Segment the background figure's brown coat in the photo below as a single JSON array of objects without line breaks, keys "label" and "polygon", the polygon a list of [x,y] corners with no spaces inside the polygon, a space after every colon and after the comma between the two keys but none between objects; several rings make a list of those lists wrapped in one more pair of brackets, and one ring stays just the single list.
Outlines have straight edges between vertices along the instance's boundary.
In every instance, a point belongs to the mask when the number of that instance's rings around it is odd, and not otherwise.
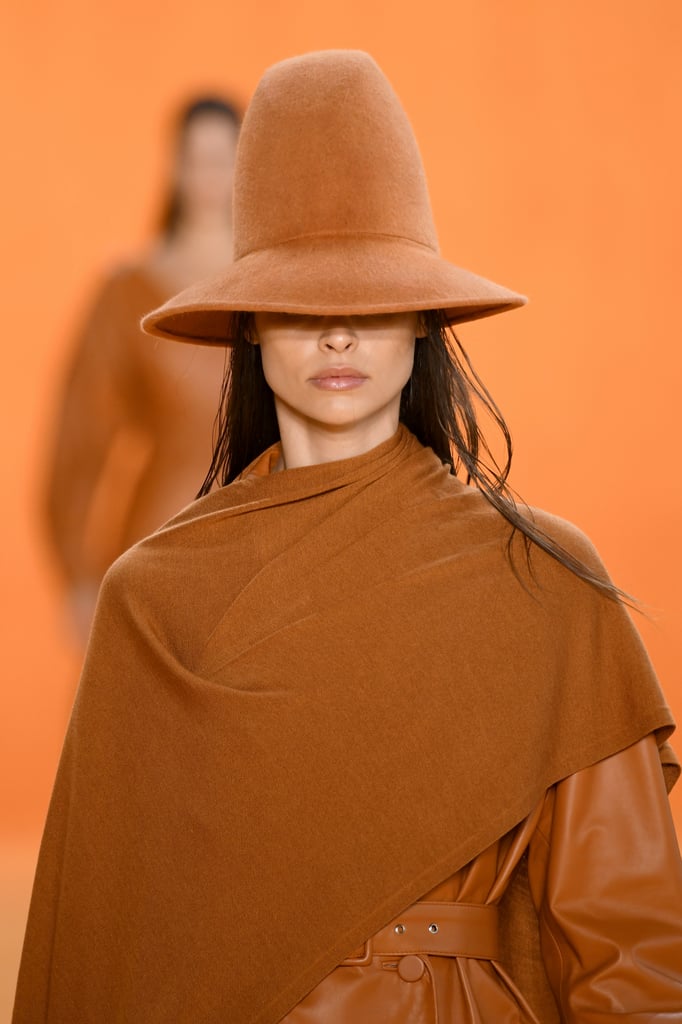
[{"label": "background figure's brown coat", "polygon": [[62,396],[53,454],[50,461],[46,514],[51,544],[62,574],[70,587],[88,584],[98,586],[107,568],[125,549],[161,525],[195,498],[211,462],[212,426],[217,411],[224,364],[224,352],[154,343],[140,331],[139,317],[168,296],[168,290],[141,264],[123,267],[103,282],[76,344]]},{"label": "background figure's brown coat", "polygon": [[[259,1024],[277,1021],[335,966],[392,917],[465,864],[528,815],[551,785],[657,731],[662,742],[672,721],[628,613],[538,550],[533,553],[534,576],[525,571],[521,544],[515,545],[517,578],[505,556],[509,527],[476,490],[464,486],[402,427],[392,439],[356,458],[263,476],[256,472],[206,497],[122,557],[107,575],[52,802],[38,869],[18,990],[14,1023],[143,1018],[149,1024],[181,1019]],[[538,512],[539,523],[592,565],[600,564],[588,541],[568,525]]]}]

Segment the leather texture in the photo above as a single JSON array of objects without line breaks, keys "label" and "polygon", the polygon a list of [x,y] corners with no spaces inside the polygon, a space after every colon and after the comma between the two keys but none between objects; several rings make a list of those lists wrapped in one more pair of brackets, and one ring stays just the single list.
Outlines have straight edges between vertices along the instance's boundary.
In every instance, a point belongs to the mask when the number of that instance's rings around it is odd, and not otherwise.
[{"label": "leather texture", "polygon": [[[656,742],[653,734],[615,755],[573,775],[551,788],[529,817],[385,927],[331,973],[282,1019],[282,1024],[367,1024],[386,1021],[396,1024],[591,1024],[682,1022],[682,868]],[[528,940],[514,904],[499,935],[500,955],[495,954],[496,907],[505,912],[505,898],[521,870],[527,874],[542,958],[538,966],[544,977],[532,979],[528,970],[532,955],[523,956]],[[472,937],[467,939],[467,915]]]},{"label": "leather texture", "polygon": [[344,960],[343,965],[355,965],[361,960],[369,962],[373,953],[384,955],[398,955],[421,954],[468,957],[499,960],[499,936],[498,909],[495,905],[474,905],[441,901],[419,901],[396,918],[367,941],[362,949]]}]

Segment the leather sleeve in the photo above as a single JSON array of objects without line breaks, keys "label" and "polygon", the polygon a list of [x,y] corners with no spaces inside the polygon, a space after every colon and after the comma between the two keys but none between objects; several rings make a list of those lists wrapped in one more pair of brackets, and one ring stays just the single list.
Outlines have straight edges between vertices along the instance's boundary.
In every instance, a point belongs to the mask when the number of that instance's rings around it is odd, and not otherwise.
[{"label": "leather sleeve", "polygon": [[682,868],[655,737],[650,735],[632,746],[560,782],[548,792],[539,824],[529,848],[529,880],[539,919],[542,951],[549,980],[564,1024],[608,1024],[612,1022],[682,1022]]}]

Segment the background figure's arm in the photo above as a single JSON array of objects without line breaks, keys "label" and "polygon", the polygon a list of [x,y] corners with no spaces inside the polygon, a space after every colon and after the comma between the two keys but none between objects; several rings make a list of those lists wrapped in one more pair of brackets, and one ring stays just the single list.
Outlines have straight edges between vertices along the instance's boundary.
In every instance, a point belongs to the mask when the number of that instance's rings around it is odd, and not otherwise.
[{"label": "background figure's arm", "polygon": [[109,564],[108,552],[97,548],[88,532],[89,520],[96,491],[111,448],[127,417],[124,364],[126,344],[119,334],[123,328],[117,282],[114,277],[105,284],[97,296],[77,341],[65,379],[52,440],[52,452],[48,467],[46,495],[44,510],[49,541],[66,586],[71,613],[79,633],[87,633],[100,581]]},{"label": "background figure's arm", "polygon": [[540,824],[531,843],[529,859],[530,885],[539,915],[541,940],[546,969],[565,1024],[608,1024],[612,1022],[682,1022],[682,868],[655,736],[651,734],[632,746],[565,779],[549,791]]}]

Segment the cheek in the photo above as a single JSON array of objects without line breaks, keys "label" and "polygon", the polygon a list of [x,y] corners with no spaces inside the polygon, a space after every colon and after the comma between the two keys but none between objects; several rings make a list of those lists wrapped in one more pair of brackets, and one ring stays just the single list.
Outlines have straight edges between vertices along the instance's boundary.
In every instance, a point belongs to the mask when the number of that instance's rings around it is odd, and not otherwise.
[{"label": "cheek", "polygon": [[396,378],[400,381],[402,386],[407,383],[412,373],[414,363],[415,345],[415,341],[414,337],[410,337],[401,345],[395,361],[396,371]]},{"label": "cheek", "polygon": [[280,395],[285,394],[290,391],[296,378],[296,368],[291,347],[261,338],[260,346],[263,371],[267,384],[275,394]]},{"label": "cheek", "polygon": [[265,379],[270,388],[274,390],[273,386],[277,373],[277,360],[272,358],[272,351],[269,345],[261,340],[260,346],[262,366]]}]

